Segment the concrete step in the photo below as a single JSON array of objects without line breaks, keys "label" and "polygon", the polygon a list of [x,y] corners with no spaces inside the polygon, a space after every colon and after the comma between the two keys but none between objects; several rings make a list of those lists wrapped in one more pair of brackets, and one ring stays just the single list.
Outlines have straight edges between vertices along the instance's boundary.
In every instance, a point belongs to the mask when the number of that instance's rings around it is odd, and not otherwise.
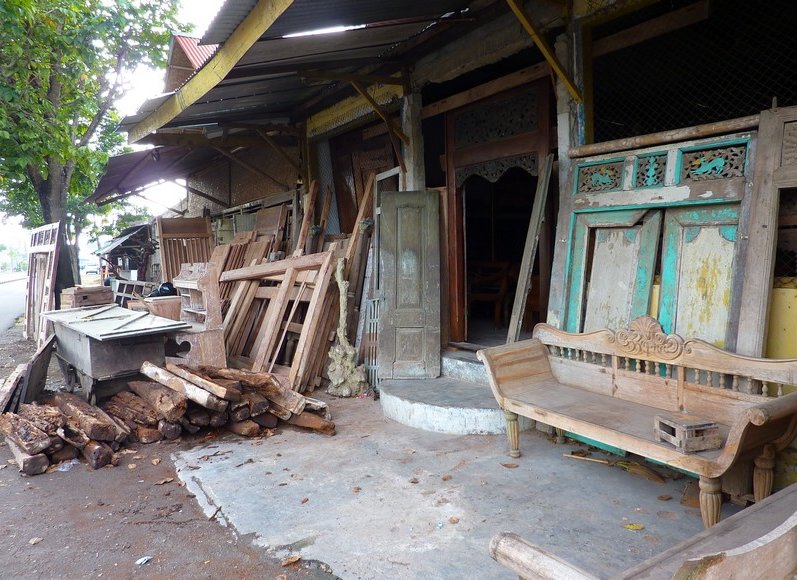
[{"label": "concrete step", "polygon": [[[408,426],[434,432],[454,434],[492,434],[505,433],[505,421],[503,412],[498,406],[488,386],[446,377],[434,379],[410,380],[385,380],[380,383],[380,400],[385,417]],[[528,429],[532,424],[521,417],[521,429]]]},{"label": "concrete step", "polygon": [[465,351],[445,351],[442,353],[441,368],[441,372],[442,376],[485,386],[489,388],[489,383],[484,365],[476,357],[475,352]]}]

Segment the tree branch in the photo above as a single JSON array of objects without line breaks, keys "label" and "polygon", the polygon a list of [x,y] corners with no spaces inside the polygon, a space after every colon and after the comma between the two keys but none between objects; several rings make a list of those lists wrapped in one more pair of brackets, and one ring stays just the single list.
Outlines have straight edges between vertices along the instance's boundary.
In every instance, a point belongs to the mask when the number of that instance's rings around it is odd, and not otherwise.
[{"label": "tree branch", "polygon": [[[114,81],[109,87],[106,79],[101,80],[101,89],[97,95],[101,97],[98,99],[99,107],[78,144],[78,148],[87,145],[111,107],[115,98],[119,85],[125,57],[127,53],[127,43],[129,39],[126,35],[121,42],[121,47],[117,54],[117,61],[114,70]],[[105,97],[100,96],[107,90]]]}]

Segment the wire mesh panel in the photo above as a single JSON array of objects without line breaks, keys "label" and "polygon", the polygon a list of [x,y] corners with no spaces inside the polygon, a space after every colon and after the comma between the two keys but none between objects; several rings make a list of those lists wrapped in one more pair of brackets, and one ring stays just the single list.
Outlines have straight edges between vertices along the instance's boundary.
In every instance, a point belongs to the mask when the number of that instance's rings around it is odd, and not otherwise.
[{"label": "wire mesh panel", "polygon": [[[797,105],[797,45],[793,40],[793,29],[797,19],[797,1],[779,0],[762,4],[733,0],[712,3],[708,19],[660,37],[596,58],[593,65],[595,142],[603,141],[752,115],[771,107],[775,97],[780,106]],[[685,3],[674,1],[671,5],[677,8]]]}]

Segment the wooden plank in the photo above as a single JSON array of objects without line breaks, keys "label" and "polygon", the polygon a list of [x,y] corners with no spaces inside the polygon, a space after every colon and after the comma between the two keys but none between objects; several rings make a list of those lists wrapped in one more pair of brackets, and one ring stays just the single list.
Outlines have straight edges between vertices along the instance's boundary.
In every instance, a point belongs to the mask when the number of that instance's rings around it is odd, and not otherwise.
[{"label": "wooden plank", "polygon": [[246,17],[208,62],[175,94],[170,97],[155,110],[133,127],[128,134],[129,143],[134,143],[166,124],[198,100],[221,81],[244,55],[285,11],[293,4],[293,0],[259,0]]},{"label": "wooden plank", "polygon": [[265,318],[261,328],[262,338],[256,351],[252,353],[253,362],[252,369],[257,372],[264,370],[267,363],[277,356],[278,352],[273,352],[280,329],[280,325],[288,305],[288,296],[295,283],[297,273],[295,269],[289,268],[282,279],[277,296],[269,304],[265,314]]},{"label": "wooden plank", "polygon": [[28,363],[23,363],[18,365],[15,369],[4,381],[0,388],[0,414],[5,413],[11,400],[12,400],[14,394],[24,381],[28,368]]},{"label": "wooden plank", "polygon": [[531,277],[537,250],[541,225],[543,220],[553,163],[553,154],[547,154],[541,172],[538,172],[538,182],[534,198],[533,206],[520,267],[508,332],[507,343],[516,342],[519,338],[528,296],[531,289]]},{"label": "wooden plank", "polygon": [[20,403],[30,403],[35,400],[43,390],[46,381],[48,369],[52,353],[55,346],[56,337],[53,333],[37,351],[32,358],[29,364],[29,368],[25,378],[20,397]]},{"label": "wooden plank", "polygon": [[266,263],[239,269],[224,273],[221,277],[221,281],[250,280],[258,280],[270,276],[284,274],[289,268],[301,272],[307,270],[317,269],[327,258],[331,251],[297,257],[292,257],[279,261]]}]

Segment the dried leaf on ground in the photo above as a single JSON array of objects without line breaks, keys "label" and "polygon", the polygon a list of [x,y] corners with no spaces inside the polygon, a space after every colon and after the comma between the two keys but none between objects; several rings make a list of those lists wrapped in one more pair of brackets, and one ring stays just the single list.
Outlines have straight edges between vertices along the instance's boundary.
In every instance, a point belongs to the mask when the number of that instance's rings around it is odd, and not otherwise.
[{"label": "dried leaf on ground", "polygon": [[513,469],[518,467],[520,465],[513,463],[501,463],[502,466],[506,468]]},{"label": "dried leaf on ground", "polygon": [[281,565],[282,566],[284,567],[294,563],[300,560],[301,559],[301,555],[296,554],[288,557],[282,560]]},{"label": "dried leaf on ground", "polygon": [[635,523],[628,523],[630,524],[625,524],[623,527],[628,530],[635,531],[639,531],[645,529],[645,527],[643,524]]},{"label": "dried leaf on ground", "polygon": [[355,493],[360,493],[361,489],[360,487],[356,486],[352,488],[352,492]]},{"label": "dried leaf on ground", "polygon": [[413,449],[408,449],[410,448],[402,450],[402,453],[410,455],[413,454],[415,454],[417,452]]},{"label": "dried leaf on ground", "polygon": [[160,464],[161,460],[160,458],[155,458],[151,460],[152,465],[156,466]]},{"label": "dried leaf on ground", "polygon": [[449,523],[454,524],[456,524],[460,522],[459,518],[453,516],[448,519]]},{"label": "dried leaf on ground", "polygon": [[303,504],[307,503],[309,500],[309,498],[307,497],[305,497],[301,499],[300,503]]},{"label": "dried leaf on ground", "polygon": [[444,481],[448,481],[452,479],[452,476],[448,474],[444,475],[440,478]]},{"label": "dried leaf on ground", "polygon": [[34,537],[30,539],[28,543],[32,545],[35,545],[43,541],[43,538],[39,537]]},{"label": "dried leaf on ground", "polygon": [[127,468],[131,470],[134,469],[138,466],[134,463],[128,464]]},{"label": "dried leaf on ground", "polygon": [[174,478],[170,477],[161,480],[155,483],[155,485],[162,485],[173,482],[174,480]]},{"label": "dried leaf on ground", "polygon": [[415,477],[414,477],[409,480],[409,483],[414,484],[420,483],[419,482],[419,480]]},{"label": "dried leaf on ground", "polygon": [[664,494],[666,495],[659,495],[657,499],[661,501],[668,501],[672,499],[672,497],[673,496],[669,495]]}]

